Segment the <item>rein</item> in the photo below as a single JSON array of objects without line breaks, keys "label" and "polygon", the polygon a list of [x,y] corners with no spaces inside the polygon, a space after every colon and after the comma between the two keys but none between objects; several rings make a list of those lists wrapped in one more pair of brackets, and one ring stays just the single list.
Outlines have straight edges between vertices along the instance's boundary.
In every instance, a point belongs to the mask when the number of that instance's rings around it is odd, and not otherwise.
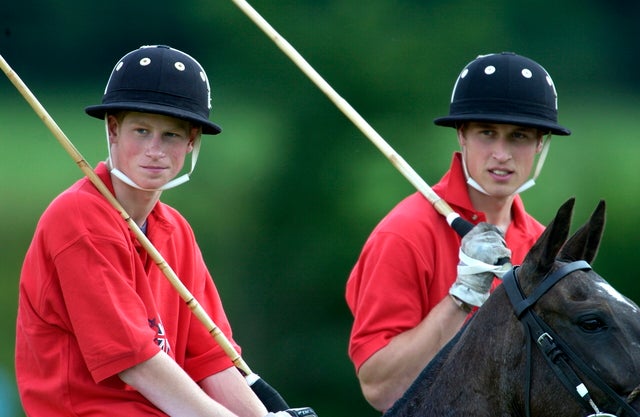
[{"label": "rein", "polygon": [[517,279],[517,267],[513,268],[503,276],[503,285],[511,302],[514,312],[525,328],[527,336],[527,366],[525,402],[526,417],[530,417],[530,390],[532,365],[531,360],[531,345],[534,340],[549,365],[559,379],[572,395],[587,409],[593,409],[595,413],[590,416],[616,417],[610,414],[601,413],[591,397],[587,388],[570,365],[571,362],[611,399],[615,401],[619,407],[618,413],[625,411],[631,416],[640,417],[640,413],[634,410],[629,404],[638,394],[638,388],[635,389],[626,401],[622,398],[610,387],[535,313],[531,307],[551,288],[564,277],[577,270],[587,271],[593,269],[585,260],[567,263],[543,279],[542,283],[536,287],[531,295],[525,298]]}]

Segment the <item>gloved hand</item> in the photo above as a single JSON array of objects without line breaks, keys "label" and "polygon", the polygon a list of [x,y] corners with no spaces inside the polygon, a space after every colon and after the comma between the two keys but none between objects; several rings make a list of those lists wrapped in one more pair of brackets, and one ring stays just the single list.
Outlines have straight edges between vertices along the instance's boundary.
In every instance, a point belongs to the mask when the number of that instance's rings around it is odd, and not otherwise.
[{"label": "gloved hand", "polygon": [[291,408],[283,411],[279,411],[274,413],[272,412],[269,413],[264,417],[317,417],[317,415],[313,409],[309,407],[304,407],[300,408]]},{"label": "gloved hand", "polygon": [[483,222],[473,227],[462,239],[459,254],[459,263],[457,269],[458,275],[456,280],[449,290],[450,294],[467,304],[473,306],[481,306],[489,296],[490,289],[494,276],[502,277],[511,267],[511,265],[496,265],[501,258],[507,258],[511,257],[511,251],[507,248],[502,232],[496,226]]}]

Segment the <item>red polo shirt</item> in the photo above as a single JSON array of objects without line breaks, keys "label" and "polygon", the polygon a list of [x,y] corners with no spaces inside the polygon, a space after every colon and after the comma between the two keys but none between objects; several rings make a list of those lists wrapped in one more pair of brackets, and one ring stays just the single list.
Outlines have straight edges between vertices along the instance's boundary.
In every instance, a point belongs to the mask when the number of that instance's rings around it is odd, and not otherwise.
[{"label": "red polo shirt", "polygon": [[[393,337],[418,325],[437,304],[446,296],[457,275],[458,254],[461,239],[421,193],[415,193],[403,200],[385,216],[371,233],[351,273],[346,286],[346,301],[354,316],[354,320],[349,345],[349,355],[357,369],[374,353],[388,344]],[[462,217],[475,224],[487,220],[484,214],[473,209],[468,193],[459,153],[455,153],[449,170],[433,188],[436,194],[442,198]],[[506,233],[506,242],[512,253],[512,262],[519,264],[545,228],[525,211],[520,197],[516,195],[512,209],[512,221]],[[496,278],[493,288],[500,283]]]},{"label": "red polo shirt", "polygon": [[[16,372],[19,391],[25,412],[33,416],[137,416],[164,415],[138,393],[123,383],[116,374],[152,357],[162,348],[196,381],[230,367],[232,363],[141,246],[120,215],[85,177],[55,199],[41,217],[25,259],[20,279],[16,343]],[[231,341],[231,331],[216,288],[206,267],[192,231],[186,220],[172,208],[158,201],[148,219],[148,237],[185,285]],[[103,163],[95,169],[101,179],[112,189],[110,177]]]}]

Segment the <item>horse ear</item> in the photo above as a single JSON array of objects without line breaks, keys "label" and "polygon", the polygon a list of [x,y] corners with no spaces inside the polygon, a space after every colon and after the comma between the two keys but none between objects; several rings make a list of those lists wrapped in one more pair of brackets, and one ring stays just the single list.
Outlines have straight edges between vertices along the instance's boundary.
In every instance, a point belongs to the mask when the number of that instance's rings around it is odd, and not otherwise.
[{"label": "horse ear", "polygon": [[537,276],[541,278],[545,276],[550,270],[554,263],[558,253],[564,244],[569,233],[572,215],[575,202],[575,198],[569,198],[558,210],[555,217],[529,251],[524,260],[521,266],[522,276]]},{"label": "horse ear", "polygon": [[601,200],[592,214],[590,218],[567,242],[562,249],[559,255],[561,259],[569,261],[584,260],[591,263],[596,257],[603,233],[605,222],[605,201]]}]

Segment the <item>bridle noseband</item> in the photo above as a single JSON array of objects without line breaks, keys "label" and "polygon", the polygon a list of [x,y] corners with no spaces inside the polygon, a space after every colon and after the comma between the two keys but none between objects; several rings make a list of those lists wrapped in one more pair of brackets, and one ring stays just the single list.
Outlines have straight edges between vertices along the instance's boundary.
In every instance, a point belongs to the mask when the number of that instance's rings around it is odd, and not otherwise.
[{"label": "bridle noseband", "polygon": [[564,277],[577,270],[587,271],[593,269],[585,260],[567,263],[543,279],[541,283],[534,290],[531,295],[525,298],[517,279],[517,265],[503,276],[503,285],[511,302],[515,314],[524,326],[527,344],[527,368],[525,400],[525,408],[526,416],[530,417],[530,389],[532,365],[531,360],[531,345],[534,340],[549,365],[562,383],[584,408],[596,412],[588,417],[604,416],[609,417],[616,417],[611,414],[601,413],[591,397],[585,385],[570,365],[572,363],[611,399],[619,405],[618,415],[625,410],[630,416],[640,417],[640,413],[636,411],[610,387],[535,313],[531,307],[551,288]]}]

